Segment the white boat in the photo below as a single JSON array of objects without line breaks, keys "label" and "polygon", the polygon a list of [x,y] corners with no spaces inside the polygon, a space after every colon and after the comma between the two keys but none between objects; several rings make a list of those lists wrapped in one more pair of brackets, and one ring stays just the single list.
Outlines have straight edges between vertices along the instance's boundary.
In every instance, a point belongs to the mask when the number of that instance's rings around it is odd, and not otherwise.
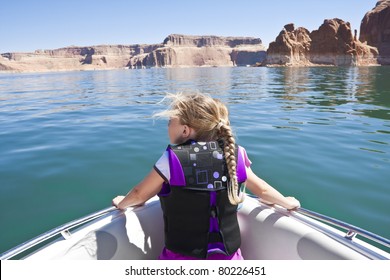
[{"label": "white boat", "polygon": [[[289,211],[280,207],[273,207],[260,203],[256,197],[247,196],[238,212],[239,221],[242,234],[242,254],[246,260],[292,260],[309,259],[313,260],[348,259],[390,259],[390,255],[387,251],[390,246],[390,240],[343,222],[302,208],[297,211]],[[18,246],[0,255],[0,260],[11,259],[50,260],[54,259],[65,260],[129,260],[133,259],[142,260],[156,260],[162,250],[164,241],[162,212],[158,198],[154,197],[142,206],[120,211],[113,206],[56,228]],[[371,242],[364,241],[360,236]]]}]

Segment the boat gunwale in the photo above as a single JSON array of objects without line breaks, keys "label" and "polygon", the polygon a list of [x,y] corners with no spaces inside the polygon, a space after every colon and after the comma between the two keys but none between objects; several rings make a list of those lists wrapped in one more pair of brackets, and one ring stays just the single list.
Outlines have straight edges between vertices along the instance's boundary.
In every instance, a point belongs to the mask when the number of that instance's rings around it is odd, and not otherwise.
[{"label": "boat gunwale", "polygon": [[[390,248],[390,240],[377,234],[329,216],[310,210],[301,207],[297,209],[291,210],[286,209],[277,205],[271,205],[263,203],[259,200],[260,205],[265,205],[277,212],[281,214],[299,221],[300,222],[321,232],[331,238],[343,244],[365,256],[371,259],[383,259],[387,260],[390,259],[390,253],[355,237],[360,235],[376,243],[384,246]],[[369,249],[366,245],[370,245],[384,253],[386,256],[373,250]],[[250,194],[245,195],[258,200],[257,196]],[[339,230],[340,228],[348,231],[342,235],[343,232]],[[363,246],[362,242],[366,243]]]},{"label": "boat gunwale", "polygon": [[[390,248],[390,240],[372,232],[342,221],[335,218],[318,213],[314,211],[303,208],[299,208],[296,212],[305,216],[307,216],[333,225],[348,230],[345,236],[346,239],[351,240],[358,234],[370,240],[387,247]],[[292,211],[293,216],[295,215]]]},{"label": "boat gunwale", "polygon": [[8,250],[0,255],[0,260],[6,260],[14,257],[36,246],[37,246],[45,241],[55,237],[60,234],[66,239],[70,236],[69,230],[83,225],[89,222],[97,219],[111,213],[116,211],[119,212],[120,210],[113,206],[106,208],[92,213],[59,226],[54,228],[39,235]]}]

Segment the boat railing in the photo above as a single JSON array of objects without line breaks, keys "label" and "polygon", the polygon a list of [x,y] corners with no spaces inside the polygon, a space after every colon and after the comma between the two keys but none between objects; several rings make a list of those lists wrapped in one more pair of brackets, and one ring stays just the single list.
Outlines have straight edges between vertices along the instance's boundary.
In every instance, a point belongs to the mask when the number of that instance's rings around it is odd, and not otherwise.
[{"label": "boat railing", "polygon": [[70,229],[80,226],[88,222],[98,218],[108,213],[115,211],[119,211],[116,207],[112,206],[95,212],[80,218],[64,224],[60,226],[46,232],[9,250],[5,252],[0,255],[0,260],[6,260],[18,255],[26,251],[31,248],[36,246],[60,234],[67,240],[70,236]]},{"label": "boat railing", "polygon": [[[382,245],[386,247],[390,248],[390,240],[367,230],[361,228],[339,220],[335,218],[321,214],[311,210],[306,209],[301,207],[292,211],[287,210],[284,208],[277,206],[275,207],[282,209],[291,213],[295,212],[314,219],[319,220],[328,224],[334,226],[347,230],[347,232],[344,237],[349,240],[351,240],[358,234],[372,241]],[[246,193],[246,195],[253,198],[258,199],[256,195]],[[263,203],[266,205],[268,204]]]},{"label": "boat railing", "polygon": [[390,240],[371,232],[361,228],[339,220],[319,213],[303,208],[298,208],[295,212],[299,213],[332,225],[345,229],[347,231],[344,237],[347,239],[351,240],[358,234],[370,240],[387,247],[390,248]]}]

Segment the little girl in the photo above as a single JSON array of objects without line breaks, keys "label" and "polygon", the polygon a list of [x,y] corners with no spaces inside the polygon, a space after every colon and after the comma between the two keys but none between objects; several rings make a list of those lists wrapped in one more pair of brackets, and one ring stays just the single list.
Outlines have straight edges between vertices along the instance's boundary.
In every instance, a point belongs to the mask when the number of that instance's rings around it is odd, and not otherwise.
[{"label": "little girl", "polygon": [[204,94],[178,94],[167,96],[173,100],[169,109],[156,115],[169,117],[168,134],[171,143],[148,175],[125,196],[118,196],[113,199],[112,204],[120,209],[142,204],[153,196],[158,195],[160,199],[164,219],[165,247],[159,259],[225,259],[234,260],[243,259],[240,250],[240,230],[237,218],[237,205],[244,200],[240,190],[241,184],[245,184],[247,188],[264,202],[271,204],[277,204],[288,209],[295,209],[300,207],[299,201],[292,197],[285,197],[271,186],[254,174],[250,167],[251,163],[243,147],[236,145],[230,125],[227,108],[221,101]]}]

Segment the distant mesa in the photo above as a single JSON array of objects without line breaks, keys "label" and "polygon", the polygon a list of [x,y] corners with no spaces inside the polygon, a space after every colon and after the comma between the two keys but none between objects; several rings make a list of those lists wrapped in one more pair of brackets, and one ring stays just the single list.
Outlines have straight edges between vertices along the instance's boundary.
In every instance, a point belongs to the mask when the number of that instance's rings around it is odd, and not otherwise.
[{"label": "distant mesa", "polygon": [[105,45],[86,47],[77,47],[73,46],[52,50],[38,50],[33,53],[5,53],[0,56],[0,70],[21,72],[42,71],[90,70],[105,69],[161,67],[192,67],[235,66],[252,65],[262,62],[266,56],[266,50],[260,38],[242,37],[198,36],[171,34],[161,44],[111,45]]},{"label": "distant mesa", "polygon": [[210,66],[239,66],[255,64],[264,60],[266,55],[266,50],[262,43],[261,39],[248,37],[231,37],[209,36],[196,36],[172,34],[165,39],[162,45],[150,52],[146,52],[131,58],[128,66],[131,68],[148,67],[187,67]]}]

